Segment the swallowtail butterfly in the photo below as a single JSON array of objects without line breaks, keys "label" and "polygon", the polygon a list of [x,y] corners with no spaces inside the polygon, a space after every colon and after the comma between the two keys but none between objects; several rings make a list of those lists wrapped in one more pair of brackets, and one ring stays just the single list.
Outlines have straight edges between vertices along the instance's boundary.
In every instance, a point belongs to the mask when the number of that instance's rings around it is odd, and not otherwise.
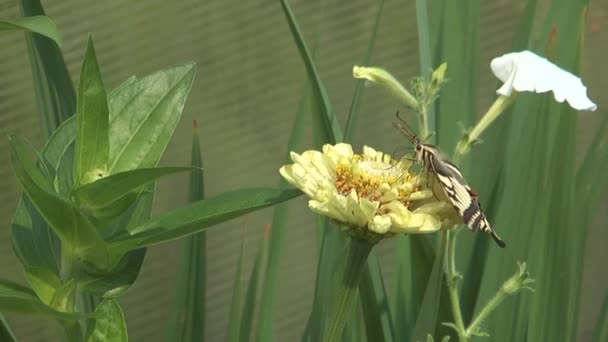
[{"label": "swallowtail butterfly", "polygon": [[455,165],[445,158],[435,146],[422,143],[405,122],[399,117],[397,112],[397,117],[401,122],[394,123],[395,127],[401,131],[414,145],[415,153],[415,159],[423,165],[427,171],[432,173],[439,182],[444,194],[460,216],[469,229],[474,231],[479,230],[489,233],[495,241],[498,246],[505,247],[506,243],[501,239],[491,227],[482,209],[478,199],[478,194],[468,186],[460,170]]}]

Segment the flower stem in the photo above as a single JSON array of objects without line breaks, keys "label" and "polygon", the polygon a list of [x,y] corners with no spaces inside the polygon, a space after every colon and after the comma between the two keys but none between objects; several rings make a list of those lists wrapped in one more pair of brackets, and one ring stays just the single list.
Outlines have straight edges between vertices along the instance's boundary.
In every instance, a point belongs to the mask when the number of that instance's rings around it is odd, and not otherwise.
[{"label": "flower stem", "polygon": [[500,289],[495,295],[484,307],[481,311],[472,322],[466,330],[466,336],[469,337],[476,332],[479,326],[488,315],[503,301],[507,294],[506,292]]},{"label": "flower stem", "polygon": [[339,282],[335,293],[333,305],[329,305],[330,314],[329,319],[330,321],[323,340],[329,342],[341,341],[346,321],[350,316],[353,300],[357,293],[358,285],[361,275],[366,265],[367,259],[374,245],[373,243],[353,238],[349,238],[348,249],[348,256],[341,279],[338,279]]},{"label": "flower stem", "polygon": [[472,145],[478,140],[480,135],[486,130],[489,125],[499,117],[501,113],[505,111],[513,102],[517,94],[515,91],[509,96],[499,95],[495,101],[491,106],[472,130],[467,134],[463,138],[458,144],[456,148],[455,160],[457,161],[464,155],[468,153]]},{"label": "flower stem", "polygon": [[444,264],[444,272],[446,277],[449,295],[454,321],[454,325],[459,337],[460,342],[467,342],[468,338],[462,316],[460,303],[459,301],[458,286],[460,275],[457,274],[455,267],[455,248],[456,232],[452,232],[448,230],[443,231],[444,237],[448,241],[445,245],[447,249],[444,254],[445,255]]}]

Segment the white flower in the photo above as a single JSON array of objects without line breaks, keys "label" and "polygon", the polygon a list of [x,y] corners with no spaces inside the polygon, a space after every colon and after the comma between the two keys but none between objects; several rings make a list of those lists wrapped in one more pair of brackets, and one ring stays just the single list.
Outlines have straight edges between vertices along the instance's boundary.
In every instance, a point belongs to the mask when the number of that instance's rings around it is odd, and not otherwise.
[{"label": "white flower", "polygon": [[509,53],[491,60],[491,68],[496,77],[505,83],[498,89],[497,93],[504,96],[510,96],[513,90],[520,92],[525,91],[533,91],[539,93],[552,91],[556,100],[561,103],[565,100],[574,108],[578,110],[594,110],[598,107],[587,97],[587,90],[580,78],[560,68],[546,59],[539,56],[529,51]]},{"label": "white flower", "polygon": [[361,232],[371,232],[376,234],[397,233],[427,233],[434,232],[445,226],[458,222],[458,218],[449,204],[436,200],[431,191],[426,186],[426,179],[418,174],[413,174],[408,171],[412,163],[394,161],[391,156],[367,147],[363,147],[363,154],[355,154],[349,144],[323,145],[323,152],[315,151],[306,151],[300,155],[291,151],[292,164],[281,167],[280,173],[287,181],[304,192],[310,197],[309,206],[312,211],[330,217],[352,231]]}]

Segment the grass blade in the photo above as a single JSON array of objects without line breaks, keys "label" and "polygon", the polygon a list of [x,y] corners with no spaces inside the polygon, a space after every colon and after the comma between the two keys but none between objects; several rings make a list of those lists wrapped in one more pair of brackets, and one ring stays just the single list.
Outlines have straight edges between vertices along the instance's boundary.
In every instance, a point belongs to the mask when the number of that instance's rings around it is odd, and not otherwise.
[{"label": "grass blade", "polygon": [[[344,141],[348,142],[352,139],[353,133],[356,126],[361,99],[363,95],[365,80],[360,79],[356,81],[355,91],[352,98],[350,107],[344,132]],[[376,41],[379,26],[384,7],[384,0],[380,0],[378,4],[377,14],[376,14],[370,36],[367,49],[363,59],[360,65],[365,66],[369,65]]]},{"label": "grass blade", "polygon": [[[206,312],[205,308],[207,267],[206,266],[206,232],[201,232],[185,239],[183,243],[183,252],[180,258],[178,278],[176,282],[174,300],[172,307],[167,340],[190,342],[205,340],[205,320]],[[204,200],[204,182],[203,167],[197,121],[194,125],[191,153],[191,166],[195,168],[190,173],[189,194],[189,202]]]},{"label": "grass blade", "polygon": [[[61,51],[55,42],[43,36],[32,34],[27,34],[27,43],[34,84],[44,135],[48,138],[55,129],[65,120],[76,113],[76,95],[74,87]],[[46,15],[39,0],[22,0],[21,5],[23,16],[31,16]]]},{"label": "grass blade", "polygon": [[4,316],[0,313],[0,341],[11,342],[16,342],[17,340],[9,325]]},{"label": "grass blade", "polygon": [[245,248],[245,236],[243,235],[237,266],[233,288],[231,304],[228,321],[226,337],[226,342],[237,342],[239,339],[239,334],[241,327],[241,313],[242,291],[242,284],[241,277],[243,265],[243,259]]},{"label": "grass blade", "polygon": [[306,67],[307,73],[309,78],[312,83],[312,87],[314,96],[318,101],[324,123],[330,138],[330,143],[334,143],[343,141],[343,134],[335,113],[332,108],[329,98],[318,73],[312,56],[304,40],[303,36],[287,0],[281,0],[282,8],[288,22],[290,30]]},{"label": "grass blade", "polygon": [[[416,21],[418,33],[418,40],[421,75],[424,77],[433,70],[433,61],[431,47],[429,22],[427,10],[427,1],[423,0],[416,0]],[[435,103],[428,108],[426,115],[428,133],[431,134],[429,138],[429,143],[434,144],[434,140],[436,127],[435,108]]]},{"label": "grass blade", "polygon": [[265,261],[266,252],[268,247],[268,235],[271,227],[269,226],[261,243],[257,252],[252,271],[246,293],[241,318],[241,324],[239,336],[239,341],[244,342],[248,342],[251,336],[253,323],[253,319],[255,312],[257,291],[259,284],[261,269],[262,266]]},{"label": "grass blade", "polygon": [[608,340],[608,296],[605,296],[603,305],[595,326],[594,331],[592,342],[599,342]]}]

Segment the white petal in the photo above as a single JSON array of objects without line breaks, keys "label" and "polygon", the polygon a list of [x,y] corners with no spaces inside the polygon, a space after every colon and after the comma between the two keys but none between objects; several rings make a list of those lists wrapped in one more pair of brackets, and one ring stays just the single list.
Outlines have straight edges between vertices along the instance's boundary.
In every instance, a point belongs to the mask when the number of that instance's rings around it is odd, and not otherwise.
[{"label": "white petal", "polygon": [[594,110],[598,107],[587,97],[587,90],[580,78],[560,68],[546,59],[539,56],[529,51],[509,53],[491,60],[491,68],[496,77],[505,83],[497,90],[498,94],[505,96],[510,96],[513,90],[521,92],[526,91],[541,93],[549,91],[553,91],[556,101],[561,102],[565,100],[574,108],[578,110]]},{"label": "white petal", "polygon": [[370,229],[372,231],[379,234],[384,234],[388,232],[392,226],[392,222],[390,217],[387,215],[376,215],[369,224],[368,226]]}]

